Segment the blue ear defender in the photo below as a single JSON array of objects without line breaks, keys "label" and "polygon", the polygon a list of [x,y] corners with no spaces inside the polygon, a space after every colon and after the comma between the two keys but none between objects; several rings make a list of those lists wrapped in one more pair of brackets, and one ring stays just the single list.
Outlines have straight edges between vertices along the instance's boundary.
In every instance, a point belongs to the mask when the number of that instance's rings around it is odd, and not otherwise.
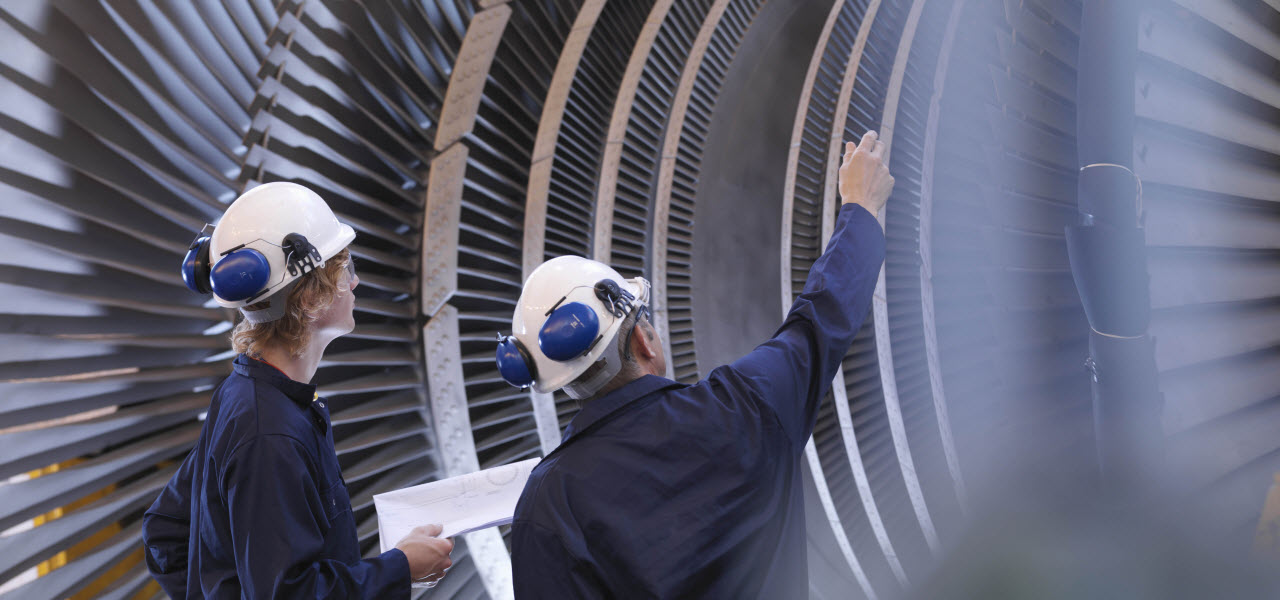
[{"label": "blue ear defender", "polygon": [[539,332],[538,339],[539,348],[550,359],[562,362],[572,360],[586,353],[599,341],[600,322],[597,316],[591,308],[581,302],[572,302],[555,307]]},{"label": "blue ear defender", "polygon": [[209,271],[209,246],[210,238],[199,233],[190,246],[184,258],[181,272],[183,280],[187,287],[196,293],[205,294],[210,292]]},{"label": "blue ear defender", "polygon": [[213,293],[224,300],[235,302],[251,298],[266,286],[270,279],[271,271],[267,258],[259,251],[249,248],[239,248],[229,252],[211,268],[209,277]]},{"label": "blue ear defender", "polygon": [[499,333],[496,360],[500,374],[511,385],[522,388],[530,386],[536,377],[536,365],[527,350],[519,340],[513,336],[503,336]]},{"label": "blue ear defender", "polygon": [[[246,248],[243,243],[225,252],[216,265],[210,266],[210,248],[211,239],[202,228],[187,250],[187,256],[182,259],[182,280],[192,292],[199,294],[213,293],[224,301],[237,302],[249,299],[266,287],[271,278],[271,264],[262,253],[252,248]],[[310,262],[320,255],[301,235],[294,233],[285,238],[285,242],[292,242],[292,237],[301,238],[297,245],[306,254],[301,259]]]}]

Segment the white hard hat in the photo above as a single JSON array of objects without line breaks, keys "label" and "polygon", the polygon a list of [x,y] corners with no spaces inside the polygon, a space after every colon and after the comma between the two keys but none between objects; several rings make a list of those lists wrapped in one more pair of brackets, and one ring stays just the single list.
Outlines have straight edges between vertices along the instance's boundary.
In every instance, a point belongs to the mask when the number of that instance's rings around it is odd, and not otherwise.
[{"label": "white hard hat", "polygon": [[[648,305],[650,284],[643,278],[623,279],[619,273],[603,263],[576,256],[563,256],[545,262],[530,275],[523,288],[512,322],[513,335],[500,339],[497,360],[500,372],[509,383],[521,387],[531,385],[536,391],[546,393],[562,388],[572,397],[581,399],[591,395],[616,375],[621,366],[617,350],[616,337],[626,316]],[[599,360],[606,360],[603,370],[588,381],[569,386]]]},{"label": "white hard hat", "polygon": [[184,262],[183,276],[189,287],[198,292],[212,292],[217,303],[228,308],[240,308],[272,296],[306,273],[322,265],[349,245],[356,235],[351,226],[341,223],[319,195],[304,186],[288,182],[262,184],[247,191],[228,207],[210,237],[197,236]]}]

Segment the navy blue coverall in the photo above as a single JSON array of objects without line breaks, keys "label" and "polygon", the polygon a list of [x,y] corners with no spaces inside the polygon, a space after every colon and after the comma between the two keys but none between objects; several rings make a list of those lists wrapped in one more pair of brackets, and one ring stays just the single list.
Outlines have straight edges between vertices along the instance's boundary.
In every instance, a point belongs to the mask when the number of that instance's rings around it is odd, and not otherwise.
[{"label": "navy blue coverall", "polygon": [[172,598],[409,598],[410,574],[406,556],[395,548],[373,559],[362,560],[350,501],[335,452],[328,410],[322,400],[315,400],[315,386],[293,381],[273,367],[242,354],[235,359],[232,373],[215,391],[198,443],[144,517],[143,534],[148,569]]},{"label": "navy blue coverall", "polygon": [[801,473],[803,449],[814,428],[819,405],[867,313],[884,256],[884,235],[875,218],[859,205],[843,205],[829,246],[811,269],[805,287],[774,337],[732,364],[714,369],[704,380],[689,386],[649,374],[585,405],[568,426],[561,444],[534,469],[516,508],[511,530],[516,599],[616,598],[797,599],[808,597],[806,532]]}]

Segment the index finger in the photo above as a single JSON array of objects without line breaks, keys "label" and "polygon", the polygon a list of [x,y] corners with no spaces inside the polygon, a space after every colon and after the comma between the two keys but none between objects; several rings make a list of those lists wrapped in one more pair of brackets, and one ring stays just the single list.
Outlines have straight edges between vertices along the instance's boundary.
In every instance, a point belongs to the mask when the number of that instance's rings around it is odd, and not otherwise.
[{"label": "index finger", "polygon": [[871,130],[864,134],[860,143],[858,149],[866,152],[870,152],[874,149],[878,136],[877,131]]}]

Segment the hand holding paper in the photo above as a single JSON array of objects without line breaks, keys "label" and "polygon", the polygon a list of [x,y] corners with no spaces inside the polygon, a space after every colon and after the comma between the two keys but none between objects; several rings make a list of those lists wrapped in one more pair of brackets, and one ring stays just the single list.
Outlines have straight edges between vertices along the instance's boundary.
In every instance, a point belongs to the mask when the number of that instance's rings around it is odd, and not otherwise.
[{"label": "hand holding paper", "polygon": [[411,578],[415,583],[422,582],[429,587],[440,580],[452,564],[450,555],[455,543],[450,539],[443,539],[438,537],[442,530],[439,523],[415,528],[394,546],[403,552],[409,564]]}]

